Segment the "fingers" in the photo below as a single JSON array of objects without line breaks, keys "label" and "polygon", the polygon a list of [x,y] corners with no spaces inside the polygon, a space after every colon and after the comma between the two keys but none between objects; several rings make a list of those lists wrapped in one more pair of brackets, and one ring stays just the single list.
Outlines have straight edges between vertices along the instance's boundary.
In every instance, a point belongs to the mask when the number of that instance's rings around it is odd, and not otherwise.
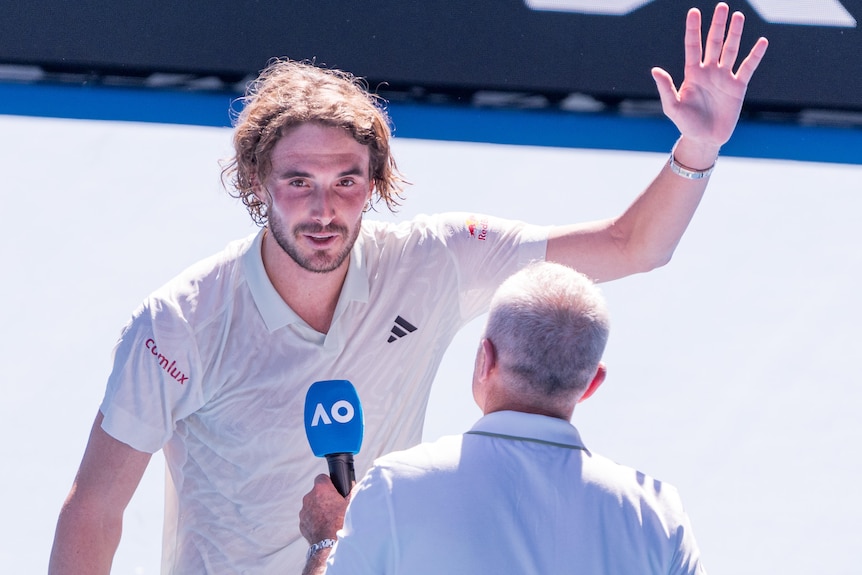
[{"label": "fingers", "polygon": [[712,20],[706,40],[705,46],[703,64],[718,63],[721,56],[725,38],[725,31],[729,10],[728,4],[721,2],[716,5]]},{"label": "fingers", "polygon": [[685,48],[685,67],[700,66],[702,59],[701,26],[701,16],[700,12],[697,8],[693,8],[688,11],[686,22],[686,30],[684,42]]},{"label": "fingers", "polygon": [[719,62],[720,66],[732,69],[738,55],[744,23],[744,15],[740,12],[735,12],[732,17]]},{"label": "fingers", "polygon": [[[741,12],[734,12],[728,25],[729,7],[725,2],[719,2],[715,8],[705,44],[701,47],[701,14],[695,7],[689,10],[686,22],[685,51],[686,57],[686,67],[714,64],[733,73],[733,67],[738,57],[745,19]],[[759,38],[734,76],[740,81],[747,85],[765,54],[768,44],[766,38]],[[654,72],[657,86],[659,81]],[[663,88],[659,85],[660,95]]]},{"label": "fingers", "polygon": [[334,485],[332,483],[331,479],[328,475],[324,474],[319,474],[315,477],[314,482],[315,488],[319,487],[324,487],[327,485],[331,486],[332,489],[334,489]]},{"label": "fingers", "polygon": [[337,530],[341,527],[348,502],[337,492],[328,475],[320,474],[314,478],[314,486],[303,498],[299,518],[300,532],[311,544],[325,538],[334,538]]},{"label": "fingers", "polygon": [[761,37],[755,44],[749,54],[739,67],[736,75],[737,79],[747,85],[755,72],[767,50],[768,46],[768,42],[766,38]]},{"label": "fingers", "polygon": [[328,495],[328,492],[337,492],[328,475],[322,474],[315,476],[313,488],[303,497],[303,507],[312,507],[318,500],[322,496]]}]

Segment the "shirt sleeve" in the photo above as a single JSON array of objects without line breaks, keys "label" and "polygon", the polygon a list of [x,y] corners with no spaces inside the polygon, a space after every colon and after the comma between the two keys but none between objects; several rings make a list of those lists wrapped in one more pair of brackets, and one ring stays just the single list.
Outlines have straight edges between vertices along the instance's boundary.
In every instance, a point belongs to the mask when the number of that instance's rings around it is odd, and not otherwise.
[{"label": "shirt sleeve", "polygon": [[327,562],[327,575],[349,574],[354,575],[375,575],[397,573],[399,543],[398,532],[395,527],[390,494],[391,484],[385,471],[375,465],[359,483],[346,512],[343,527],[338,533],[338,540]]},{"label": "shirt sleeve", "polygon": [[455,212],[437,216],[438,235],[446,244],[449,254],[453,259],[458,276],[462,317],[469,320],[487,311],[487,305],[496,288],[507,278],[533,261],[544,261],[551,226],[540,226],[485,215]]},{"label": "shirt sleeve", "polygon": [[676,512],[674,529],[671,538],[675,548],[668,573],[672,575],[706,575],[706,570],[700,558],[700,551],[694,535],[688,514],[684,511],[681,499],[677,490],[667,485],[665,491],[672,502],[672,507]]},{"label": "shirt sleeve", "polygon": [[114,349],[112,370],[100,409],[104,417],[102,427],[108,434],[138,450],[151,453],[158,451],[172,435],[176,421],[202,406],[200,378],[202,372],[194,338],[187,324],[176,312],[159,300],[151,298],[135,311],[131,320],[125,327]]}]

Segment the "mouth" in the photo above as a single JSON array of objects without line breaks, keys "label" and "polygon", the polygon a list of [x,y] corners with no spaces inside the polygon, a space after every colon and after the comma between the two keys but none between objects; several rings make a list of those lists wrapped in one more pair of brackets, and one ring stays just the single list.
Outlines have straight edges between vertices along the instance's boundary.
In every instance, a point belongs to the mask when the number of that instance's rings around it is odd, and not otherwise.
[{"label": "mouth", "polygon": [[326,247],[332,243],[339,237],[335,234],[305,234],[304,237],[312,244],[316,246],[322,247]]},{"label": "mouth", "polygon": [[297,236],[304,239],[310,245],[318,249],[323,249],[335,244],[342,235],[338,229],[331,228],[326,229],[307,227],[304,229],[301,228],[297,230]]}]

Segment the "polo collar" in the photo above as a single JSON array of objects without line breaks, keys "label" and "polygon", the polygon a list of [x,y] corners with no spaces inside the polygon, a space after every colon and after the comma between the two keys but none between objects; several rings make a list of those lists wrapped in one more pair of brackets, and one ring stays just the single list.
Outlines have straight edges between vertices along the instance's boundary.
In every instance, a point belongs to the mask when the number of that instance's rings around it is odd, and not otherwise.
[{"label": "polo collar", "polygon": [[[294,324],[306,329],[310,329],[305,322],[285,303],[272,284],[265,270],[262,258],[262,240],[267,229],[263,228],[254,238],[250,247],[243,256],[246,278],[254,302],[268,330],[273,332],[286,326]],[[332,326],[335,327],[339,317],[352,301],[367,303],[369,296],[369,281],[367,275],[367,269],[362,256],[362,235],[361,232],[350,253],[349,266],[333,318]]]},{"label": "polo collar", "polygon": [[535,414],[513,411],[501,411],[488,414],[481,418],[467,433],[477,435],[483,435],[507,439],[529,441],[566,448],[586,450],[577,430],[570,422],[557,418]]}]

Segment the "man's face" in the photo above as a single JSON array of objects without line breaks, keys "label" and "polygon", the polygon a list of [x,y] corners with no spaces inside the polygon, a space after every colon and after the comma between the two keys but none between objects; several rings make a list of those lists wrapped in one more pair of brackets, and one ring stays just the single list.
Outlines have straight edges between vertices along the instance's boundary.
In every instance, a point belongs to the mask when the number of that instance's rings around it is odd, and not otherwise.
[{"label": "man's face", "polygon": [[291,130],[279,140],[273,149],[271,157],[271,171],[258,194],[261,200],[267,203],[268,227],[275,240],[297,265],[306,270],[321,273],[333,271],[345,265],[353,244],[358,236],[363,211],[371,196],[373,186],[369,174],[369,150],[343,129],[315,124],[303,124]]}]

